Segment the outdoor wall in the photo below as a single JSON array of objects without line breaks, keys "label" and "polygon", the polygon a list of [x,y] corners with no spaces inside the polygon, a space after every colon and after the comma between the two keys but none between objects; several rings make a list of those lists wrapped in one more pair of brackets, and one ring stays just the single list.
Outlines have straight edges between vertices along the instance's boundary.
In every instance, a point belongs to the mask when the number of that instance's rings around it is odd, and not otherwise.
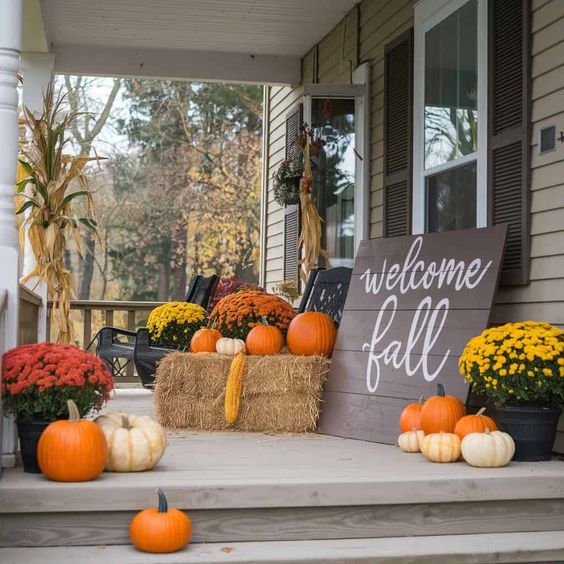
[{"label": "outdoor wall", "polygon": [[268,139],[268,150],[266,155],[267,161],[266,165],[268,188],[266,203],[265,224],[266,236],[263,240],[265,246],[263,272],[260,282],[270,289],[275,284],[283,280],[284,274],[283,262],[284,252],[284,210],[274,201],[272,176],[285,158],[286,115],[294,105],[300,101],[302,96],[302,88],[276,87],[270,87],[269,100],[269,121],[267,133]]},{"label": "outdoor wall", "polygon": [[[533,0],[533,59],[532,64],[533,90],[531,150],[532,154],[531,213],[531,280],[529,286],[500,289],[493,315],[493,322],[540,319],[564,326],[564,143],[557,143],[556,151],[540,156],[537,152],[538,130],[543,125],[556,124],[558,131],[564,130],[564,0]],[[384,46],[413,25],[413,0],[364,0],[321,41],[306,54],[302,61],[302,79],[304,83],[336,84],[349,82],[349,60],[358,63],[371,61],[371,130],[370,238],[381,237],[383,232],[383,197],[382,182],[383,160],[383,96]],[[285,114],[299,99],[301,89],[273,88],[271,92],[269,179],[284,157]],[[283,212],[272,199],[272,180],[268,196],[265,280],[269,287],[283,278]]]},{"label": "outdoor wall", "polygon": [[564,327],[564,143],[557,143],[555,151],[539,156],[537,145],[539,130],[543,126],[555,124],[558,132],[564,130],[564,2],[560,0],[533,0],[533,10],[532,30],[533,34],[532,85],[532,107],[531,236],[531,269],[529,286],[510,289],[501,289],[498,294],[495,321],[511,321],[525,319],[547,320]]}]

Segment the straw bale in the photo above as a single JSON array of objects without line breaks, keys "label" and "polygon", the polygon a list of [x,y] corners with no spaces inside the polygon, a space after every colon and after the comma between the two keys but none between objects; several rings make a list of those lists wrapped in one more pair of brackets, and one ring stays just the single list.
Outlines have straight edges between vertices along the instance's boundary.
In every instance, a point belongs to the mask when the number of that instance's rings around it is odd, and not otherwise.
[{"label": "straw bale", "polygon": [[329,369],[329,360],[323,357],[312,356],[306,357],[283,354],[271,356],[247,356],[241,400],[241,410],[237,421],[231,427],[225,420],[224,409],[225,387],[232,357],[218,354],[197,354],[174,352],[163,358],[158,367],[154,392],[157,417],[165,427],[213,430],[235,429],[240,431],[281,432],[310,432],[316,429],[323,386]]}]

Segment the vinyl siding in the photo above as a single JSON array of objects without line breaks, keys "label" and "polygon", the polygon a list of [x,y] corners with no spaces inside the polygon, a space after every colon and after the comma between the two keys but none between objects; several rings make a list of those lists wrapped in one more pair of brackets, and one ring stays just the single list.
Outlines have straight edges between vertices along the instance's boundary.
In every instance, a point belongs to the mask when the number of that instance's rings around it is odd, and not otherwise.
[{"label": "vinyl siding", "polygon": [[413,10],[414,0],[364,0],[357,8],[349,13],[346,19],[345,48],[343,50],[343,21],[304,57],[302,68],[304,83],[311,77],[310,70],[315,58],[315,49],[319,63],[316,77],[319,84],[350,84],[349,61],[370,62],[372,82],[371,87],[371,152],[369,157],[371,165],[369,232],[371,238],[381,237],[383,230],[383,196],[382,183],[383,161],[383,98],[384,46],[413,25]]},{"label": "vinyl siding", "polygon": [[278,87],[271,87],[270,92],[270,101],[267,162],[268,190],[266,201],[265,226],[266,232],[264,256],[264,282],[267,289],[271,289],[273,285],[283,280],[284,236],[284,210],[274,201],[272,176],[285,158],[286,115],[294,105],[300,101],[302,96],[302,88]]},{"label": "vinyl siding", "polygon": [[564,144],[557,142],[556,150],[539,156],[537,143],[540,127],[555,124],[558,131],[564,130],[564,2],[560,0],[535,0],[533,4],[532,30],[533,34],[532,85],[532,133],[531,140],[532,160],[531,183],[531,261],[530,284],[524,287],[501,288],[498,293],[494,321],[514,321],[526,318],[546,320],[564,327]]},{"label": "vinyl siding", "polygon": [[[531,221],[531,258],[530,285],[499,289],[492,320],[497,323],[525,319],[542,319],[564,327],[564,144],[558,143],[555,151],[542,156],[537,153],[538,130],[544,125],[555,124],[558,131],[564,130],[564,0],[533,0],[532,122]],[[384,46],[413,25],[413,0],[364,0],[302,58],[302,79],[304,83],[345,84],[350,82],[350,60],[355,65],[369,60],[371,67],[371,141],[370,164],[371,169],[369,228],[370,238],[381,237],[383,232],[383,199],[382,182],[383,160],[383,94]],[[270,178],[284,156],[284,122],[286,113],[301,95],[300,89],[272,88],[269,169]],[[283,213],[272,199],[272,181],[269,185],[267,224],[266,281],[270,285],[283,277]]]}]

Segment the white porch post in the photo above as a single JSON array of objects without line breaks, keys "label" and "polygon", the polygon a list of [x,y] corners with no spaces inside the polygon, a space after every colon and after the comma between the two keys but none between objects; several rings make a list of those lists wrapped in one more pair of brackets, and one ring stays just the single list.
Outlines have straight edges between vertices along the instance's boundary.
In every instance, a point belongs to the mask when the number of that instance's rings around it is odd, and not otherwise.
[{"label": "white porch post", "polygon": [[[3,317],[0,321],[0,353],[17,345],[19,294],[18,293],[19,257],[17,232],[14,211],[14,187],[16,176],[18,148],[17,75],[21,46],[22,0],[0,0],[0,77],[0,254],[0,292],[7,291],[7,303]],[[13,426],[4,425],[2,431],[2,453],[9,456],[15,453],[14,431]]]},{"label": "white porch post", "polygon": [[[22,52],[21,67],[23,78],[23,104],[38,116],[43,112],[43,95],[53,75],[55,55],[47,53]],[[47,289],[44,282],[37,284],[37,279],[31,279],[25,284],[42,298],[42,304],[39,309],[38,324],[38,342],[47,341]],[[23,253],[23,277],[34,270],[36,263],[29,239],[26,235]]]}]

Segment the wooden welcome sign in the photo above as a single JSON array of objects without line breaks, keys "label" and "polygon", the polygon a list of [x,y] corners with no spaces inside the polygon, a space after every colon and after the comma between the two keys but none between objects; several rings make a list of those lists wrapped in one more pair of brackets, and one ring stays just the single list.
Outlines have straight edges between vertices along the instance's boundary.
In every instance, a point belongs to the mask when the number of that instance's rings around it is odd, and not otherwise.
[{"label": "wooden welcome sign", "polygon": [[325,391],[319,429],[320,433],[391,444],[395,443],[399,430],[398,424],[400,413],[408,402],[436,394],[437,384],[442,382],[448,395],[456,395],[465,402],[468,388],[458,370],[458,359],[468,341],[487,327],[498,279],[504,249],[506,226],[362,241],[356,257],[352,277],[333,355],[331,369]]}]

